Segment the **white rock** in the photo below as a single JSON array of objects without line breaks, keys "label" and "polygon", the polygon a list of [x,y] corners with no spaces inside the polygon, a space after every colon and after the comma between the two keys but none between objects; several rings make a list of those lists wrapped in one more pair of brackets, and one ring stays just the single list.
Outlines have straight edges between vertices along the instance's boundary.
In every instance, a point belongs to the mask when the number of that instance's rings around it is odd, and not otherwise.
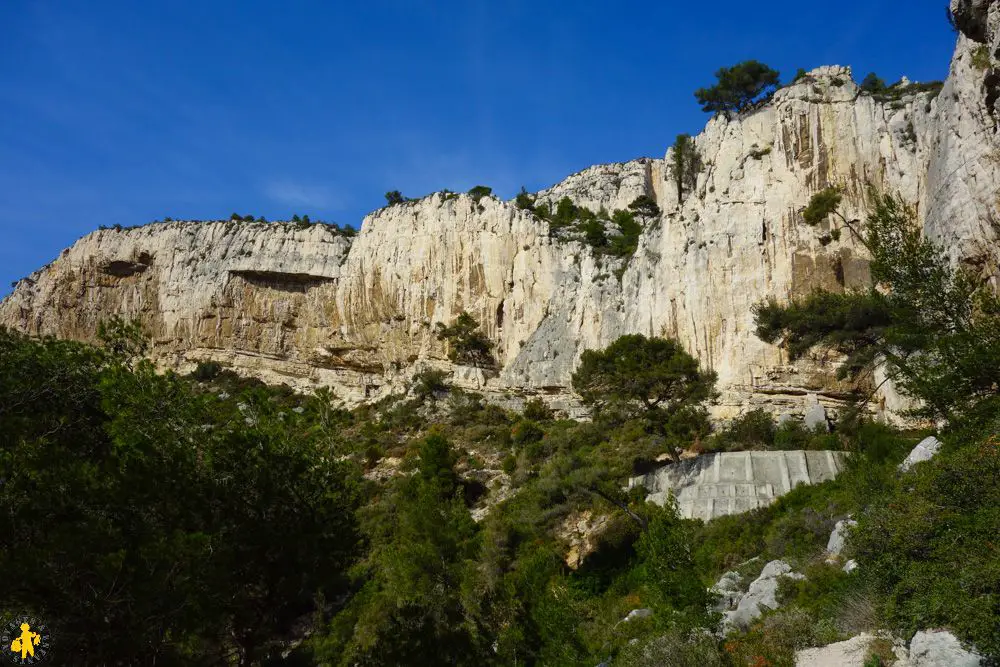
[{"label": "white rock", "polygon": [[817,401],[816,396],[811,396],[811,403],[806,410],[803,419],[804,426],[811,431],[819,429],[825,431],[829,431],[829,424],[827,420],[827,415],[825,407]]},{"label": "white rock", "polygon": [[909,661],[899,667],[977,667],[982,664],[982,657],[972,651],[966,650],[961,643],[952,633],[942,630],[936,631],[921,631],[916,633],[909,645]]},{"label": "white rock", "polygon": [[834,558],[839,557],[843,550],[849,528],[857,525],[857,522],[851,519],[845,519],[837,522],[828,541],[826,549],[828,556]]},{"label": "white rock", "polygon": [[933,436],[929,436],[916,445],[904,460],[897,468],[902,472],[908,472],[915,464],[932,459],[939,451],[942,443]]},{"label": "white rock", "polygon": [[718,581],[710,588],[710,592],[717,594],[720,598],[714,607],[716,611],[723,612],[735,609],[743,596],[743,591],[741,586],[742,578],[737,572],[732,571],[723,574]]},{"label": "white rock", "polygon": [[746,627],[763,613],[763,608],[777,609],[779,605],[776,596],[780,576],[795,579],[805,579],[803,575],[793,572],[791,567],[786,561],[776,560],[768,563],[762,571],[759,577],[750,584],[746,592],[740,600],[735,610],[724,613],[724,629],[735,627],[740,628]]},{"label": "white rock", "polygon": [[855,559],[849,559],[844,565],[842,569],[845,573],[850,573],[854,571],[859,567]]},{"label": "white rock", "polygon": [[[864,667],[871,643],[880,637],[878,635],[863,633],[845,641],[834,643],[826,646],[801,650],[795,653],[795,667]],[[906,651],[901,648],[894,648],[897,657],[901,657]]]},{"label": "white rock", "polygon": [[645,475],[631,478],[628,487],[644,486],[648,492],[647,500],[662,505],[676,500],[678,512],[685,518],[695,518],[707,521],[721,516],[741,513],[767,506],[798,485],[816,484],[833,479],[843,470],[847,454],[839,451],[762,451],[726,452],[707,454],[663,466]]},{"label": "white rock", "polygon": [[647,618],[652,617],[653,613],[652,609],[644,608],[639,609],[635,609],[629,612],[622,622],[627,622],[638,619],[643,619]]}]

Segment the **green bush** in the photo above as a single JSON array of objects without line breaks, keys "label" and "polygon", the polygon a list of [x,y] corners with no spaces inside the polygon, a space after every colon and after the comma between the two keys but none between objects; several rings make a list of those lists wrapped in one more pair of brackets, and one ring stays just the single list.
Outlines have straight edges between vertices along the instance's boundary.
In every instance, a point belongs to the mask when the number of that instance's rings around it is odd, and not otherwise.
[{"label": "green bush", "polygon": [[870,94],[883,94],[887,89],[885,81],[872,72],[866,75],[861,84],[860,87],[863,92]]},{"label": "green bush", "polygon": [[[387,206],[391,206],[401,204],[407,201],[401,193],[401,192],[397,190],[393,190],[385,193],[385,197],[387,204]],[[293,221],[296,221],[293,217]]]},{"label": "green bush", "polygon": [[531,443],[540,441],[544,435],[543,430],[534,422],[527,420],[523,420],[515,423],[511,431],[511,438],[513,443],[518,446],[522,446]]},{"label": "green bush", "polygon": [[209,381],[214,379],[222,372],[223,368],[219,362],[210,360],[211,361],[202,361],[198,363],[196,368],[192,375],[197,381]]},{"label": "green bush", "polygon": [[492,188],[484,185],[476,185],[467,192],[477,204],[483,197],[488,197],[492,195]]},{"label": "green bush", "polygon": [[527,192],[523,185],[515,200],[515,204],[517,208],[524,210],[534,211],[535,197]]},{"label": "green bush", "polygon": [[710,438],[707,444],[708,449],[730,451],[761,449],[771,449],[774,445],[777,430],[773,418],[769,412],[760,408],[748,412],[733,420],[722,430]]},{"label": "green bush", "polygon": [[523,414],[525,419],[537,422],[544,422],[554,420],[554,414],[551,408],[540,398],[534,398],[525,403]]},{"label": "green bush", "polygon": [[985,71],[991,68],[992,64],[992,58],[990,54],[990,47],[985,44],[980,44],[972,51],[971,58],[971,63],[974,68],[981,71]]},{"label": "green bush", "polygon": [[444,371],[435,369],[427,369],[419,373],[414,376],[414,391],[419,398],[434,398],[437,393],[446,392],[448,388],[446,381],[449,374]]},{"label": "green bush", "polygon": [[860,574],[885,601],[884,612],[893,624],[908,632],[931,627],[949,627],[961,638],[971,642],[986,655],[1000,656],[1000,560],[997,556],[997,537],[1000,531],[1000,442],[995,434],[984,439],[957,442],[930,462],[917,464],[911,472],[897,479],[881,502],[872,503],[860,515],[851,539]]},{"label": "green bush", "polygon": [[733,665],[766,665],[770,667],[795,667],[795,652],[814,644],[814,620],[807,612],[795,607],[788,607],[766,615],[745,632],[727,637],[725,644],[725,652]]},{"label": "green bush", "polygon": [[492,354],[493,344],[479,328],[478,322],[467,312],[462,312],[452,325],[437,324],[437,338],[448,343],[448,358],[455,363],[483,367],[490,367],[496,364]]}]

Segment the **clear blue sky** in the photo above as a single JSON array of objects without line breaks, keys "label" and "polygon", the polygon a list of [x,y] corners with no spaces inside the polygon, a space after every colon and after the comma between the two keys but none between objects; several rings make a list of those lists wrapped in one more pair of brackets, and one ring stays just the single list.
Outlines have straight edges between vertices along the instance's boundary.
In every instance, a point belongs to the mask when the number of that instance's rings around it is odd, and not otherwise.
[{"label": "clear blue sky", "polygon": [[787,81],[798,67],[851,64],[858,79],[872,69],[891,82],[904,74],[917,81],[945,78],[954,40],[944,16],[944,0],[841,0],[833,4],[795,1],[629,2],[493,0],[419,1],[197,0],[89,1],[3,0],[0,4],[0,293],[98,225],[137,224],[164,217],[219,218],[236,211],[276,219],[298,213],[357,226],[391,188],[412,197],[445,187],[459,191],[484,183],[503,196],[543,188],[588,165],[662,154],[678,132],[698,132],[706,120],[691,93],[712,81],[716,68],[754,57],[780,70]]}]

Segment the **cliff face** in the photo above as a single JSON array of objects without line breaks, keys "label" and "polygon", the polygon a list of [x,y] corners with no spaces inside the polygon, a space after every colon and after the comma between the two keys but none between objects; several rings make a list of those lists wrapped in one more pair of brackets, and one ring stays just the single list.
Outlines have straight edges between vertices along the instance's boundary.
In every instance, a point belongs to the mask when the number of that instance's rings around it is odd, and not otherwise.
[{"label": "cliff face", "polygon": [[[887,103],[859,93],[846,68],[822,68],[777,93],[767,106],[737,118],[715,117],[694,141],[705,165],[692,191],[680,202],[667,165],[672,156],[589,168],[538,194],[538,202],[555,202],[564,196],[595,211],[625,209],[639,194],[654,197],[664,214],[646,225],[633,258],[625,260],[599,256],[584,242],[550,234],[548,223],[506,201],[440,194],[383,209],[368,216],[353,240],[319,225],[302,230],[285,224],[229,223],[168,223],[121,231],[103,230],[84,237],[47,266],[21,282],[0,307],[0,324],[31,333],[90,340],[99,320],[118,314],[142,317],[154,340],[153,356],[163,365],[188,370],[200,359],[218,359],[246,373],[299,386],[329,385],[345,400],[352,402],[384,396],[426,366],[451,370],[455,384],[481,389],[497,397],[538,394],[569,407],[569,377],[583,349],[603,347],[625,332],[674,336],[718,374],[723,418],[757,403],[779,411],[799,409],[810,392],[830,403],[846,388],[833,379],[836,360],[819,355],[792,366],[778,349],[754,337],[751,307],[768,296],[786,298],[819,287],[840,290],[866,282],[867,262],[847,234],[825,246],[819,240],[826,230],[804,226],[798,212],[816,191],[832,183],[844,187],[848,214],[863,215],[866,184],[897,192],[915,207],[927,232],[947,244],[956,257],[995,267],[1000,175],[996,69],[980,69],[972,55],[985,39],[997,53],[999,3],[956,5],[956,17],[965,16],[950,75],[940,95],[918,92]],[[450,322],[464,310],[472,314],[495,345],[498,368],[491,372],[450,365],[433,326]]]}]

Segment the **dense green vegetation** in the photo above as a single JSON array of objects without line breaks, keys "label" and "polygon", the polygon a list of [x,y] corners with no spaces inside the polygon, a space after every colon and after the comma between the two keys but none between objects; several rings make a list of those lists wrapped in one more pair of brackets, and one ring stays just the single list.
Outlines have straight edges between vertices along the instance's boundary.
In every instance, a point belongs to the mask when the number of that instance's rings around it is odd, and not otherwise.
[{"label": "dense green vegetation", "polygon": [[660,216],[661,211],[653,199],[645,195],[640,196],[630,203],[627,210],[616,210],[611,214],[603,208],[596,213],[585,207],[576,205],[569,197],[564,197],[557,202],[554,212],[550,203],[536,204],[534,197],[523,190],[514,201],[517,207],[531,212],[548,222],[551,233],[559,238],[569,238],[581,240],[592,248],[599,257],[605,256],[628,259],[635,253],[644,225]]},{"label": "dense green vegetation", "polygon": [[2,523],[3,612],[33,614],[49,621],[59,663],[121,664],[222,664],[231,659],[253,665],[275,650],[274,643],[320,600],[335,600],[347,591],[347,569],[361,550],[355,514],[360,498],[360,480],[349,464],[335,461],[322,448],[312,418],[281,409],[264,390],[247,391],[239,401],[221,399],[174,375],[158,375],[147,361],[134,361],[134,331],[112,325],[107,332],[107,350],[48,340],[36,341],[0,332],[0,460]]},{"label": "dense green vegetation", "polygon": [[632,421],[643,425],[644,430],[657,440],[657,444],[674,457],[682,446],[698,440],[708,432],[706,402],[714,397],[715,374],[701,370],[697,361],[674,340],[650,338],[640,335],[625,335],[602,351],[587,350],[583,354],[578,367],[572,377],[572,385],[585,404],[593,408],[595,416],[613,421]]}]

